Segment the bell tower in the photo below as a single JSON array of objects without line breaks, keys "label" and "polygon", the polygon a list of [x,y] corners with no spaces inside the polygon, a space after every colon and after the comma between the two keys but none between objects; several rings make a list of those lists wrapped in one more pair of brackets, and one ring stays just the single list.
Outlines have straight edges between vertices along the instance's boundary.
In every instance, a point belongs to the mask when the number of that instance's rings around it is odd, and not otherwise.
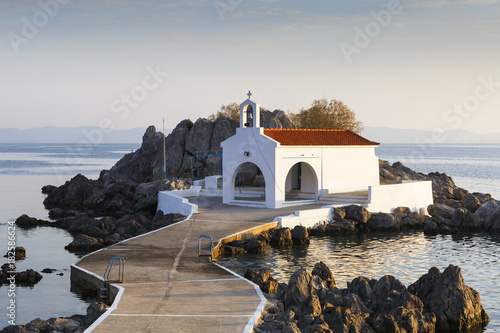
[{"label": "bell tower", "polygon": [[240,104],[240,128],[248,128],[252,127],[259,128],[260,126],[260,104],[256,103],[251,100],[252,93],[249,91],[247,95],[248,97],[244,102]]}]

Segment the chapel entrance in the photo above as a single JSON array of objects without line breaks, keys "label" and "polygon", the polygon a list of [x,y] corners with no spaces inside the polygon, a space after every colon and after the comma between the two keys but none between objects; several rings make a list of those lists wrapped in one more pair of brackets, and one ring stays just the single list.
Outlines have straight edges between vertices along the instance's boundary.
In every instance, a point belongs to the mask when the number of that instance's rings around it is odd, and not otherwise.
[{"label": "chapel entrance", "polygon": [[239,166],[235,172],[234,181],[234,196],[233,200],[254,201],[260,201],[265,202],[266,198],[265,190],[266,186],[264,176],[259,167],[253,163],[247,162]]},{"label": "chapel entrance", "polygon": [[318,197],[318,183],[316,173],[312,167],[312,166],[305,162],[299,162],[292,166],[287,175],[285,186],[285,202],[293,201],[312,200],[316,200]]}]

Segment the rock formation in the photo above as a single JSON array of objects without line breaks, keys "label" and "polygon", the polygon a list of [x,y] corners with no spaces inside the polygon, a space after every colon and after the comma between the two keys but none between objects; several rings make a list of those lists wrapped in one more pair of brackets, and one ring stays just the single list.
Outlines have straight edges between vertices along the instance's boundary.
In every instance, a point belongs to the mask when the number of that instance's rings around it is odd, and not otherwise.
[{"label": "rock formation", "polygon": [[[387,275],[377,280],[371,280],[365,277],[357,277],[344,289],[338,289],[335,284],[332,273],[324,263],[317,263],[312,273],[304,269],[298,270],[291,276],[288,283],[279,283],[277,288],[277,303],[267,306],[259,323],[254,328],[255,332],[386,332],[435,332],[436,330],[452,332],[462,331],[473,328],[479,330],[490,321],[482,306],[478,293],[473,289],[465,285],[459,268],[451,265],[441,274],[438,269],[434,267],[416,282],[407,288],[395,277]],[[258,272],[250,270],[244,276],[259,285],[264,292],[271,292],[263,281],[275,281],[268,270],[264,269]]]}]

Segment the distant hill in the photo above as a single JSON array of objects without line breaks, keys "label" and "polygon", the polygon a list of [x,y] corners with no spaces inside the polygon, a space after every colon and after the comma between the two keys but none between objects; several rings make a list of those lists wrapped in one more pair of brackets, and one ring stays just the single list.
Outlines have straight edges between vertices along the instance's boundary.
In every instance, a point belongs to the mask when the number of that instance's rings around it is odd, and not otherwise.
[{"label": "distant hill", "polygon": [[446,131],[436,137],[439,139],[434,139],[437,134],[432,131],[408,129],[400,129],[384,127],[372,127],[366,126],[361,135],[371,140],[383,143],[421,143],[426,142],[447,143],[500,143],[500,132],[494,133],[483,134],[462,130],[454,130]]},{"label": "distant hill", "polygon": [[48,126],[21,130],[12,128],[0,129],[0,143],[79,143],[83,142],[92,143],[140,143],[146,128],[135,128],[124,130],[104,130],[98,127],[84,126],[86,127],[60,127]]}]

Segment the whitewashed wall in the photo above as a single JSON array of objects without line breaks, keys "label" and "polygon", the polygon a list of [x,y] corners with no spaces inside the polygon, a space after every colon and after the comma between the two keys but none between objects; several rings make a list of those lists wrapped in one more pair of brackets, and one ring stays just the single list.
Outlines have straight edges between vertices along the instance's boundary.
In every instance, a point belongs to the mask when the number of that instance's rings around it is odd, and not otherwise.
[{"label": "whitewashed wall", "polygon": [[[234,199],[234,184],[237,174],[237,170],[242,164],[247,162],[255,164],[261,171],[264,177],[266,186],[266,206],[270,208],[277,208],[276,203],[275,166],[275,149],[278,143],[268,137],[263,135],[263,128],[258,128],[253,127],[249,128],[237,128],[235,135],[221,143],[223,150],[223,202],[227,203]],[[244,156],[244,152],[249,152],[248,156]]]},{"label": "whitewashed wall", "polygon": [[428,205],[433,204],[432,185],[432,181],[424,181],[422,182],[412,182],[400,184],[373,186],[369,187],[369,204],[367,209],[372,212],[381,212],[390,213],[394,208],[401,207],[408,207],[413,211],[419,212],[421,214],[426,214]]}]

